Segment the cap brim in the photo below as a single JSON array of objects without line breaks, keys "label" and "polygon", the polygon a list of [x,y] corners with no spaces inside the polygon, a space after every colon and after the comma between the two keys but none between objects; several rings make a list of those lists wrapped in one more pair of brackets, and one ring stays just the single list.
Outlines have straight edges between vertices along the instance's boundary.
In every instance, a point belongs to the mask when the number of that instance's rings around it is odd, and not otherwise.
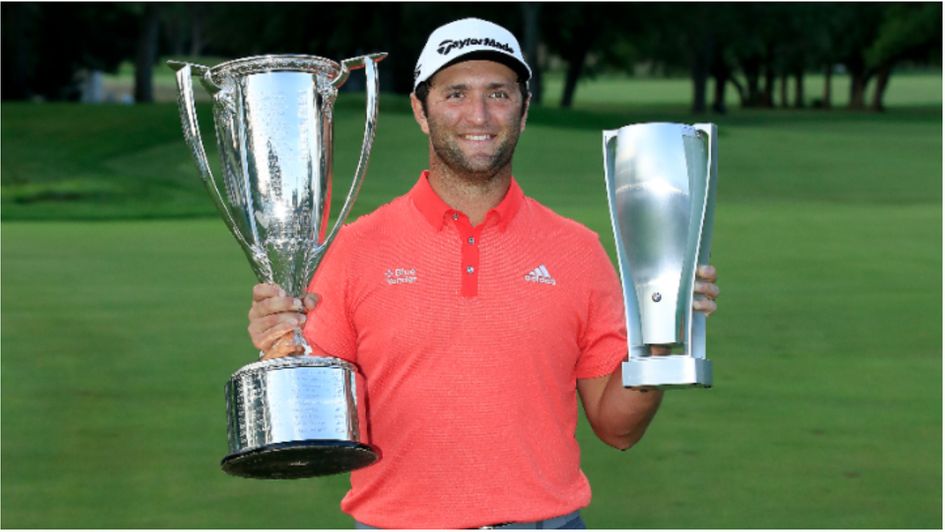
[{"label": "cap brim", "polygon": [[523,63],[513,56],[500,52],[485,50],[480,50],[467,53],[456,58],[446,63],[425,80],[430,81],[437,73],[443,69],[458,63],[471,60],[487,60],[497,62],[503,64],[517,73],[519,82],[529,81],[530,77],[530,72]]}]

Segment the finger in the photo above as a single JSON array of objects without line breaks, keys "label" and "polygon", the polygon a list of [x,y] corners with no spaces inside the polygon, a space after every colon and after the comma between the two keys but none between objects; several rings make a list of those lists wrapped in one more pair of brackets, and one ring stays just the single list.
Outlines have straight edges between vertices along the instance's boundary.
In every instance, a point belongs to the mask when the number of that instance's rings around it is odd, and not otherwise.
[{"label": "finger", "polygon": [[320,295],[313,293],[307,293],[302,299],[305,311],[309,312],[317,306],[320,301]]},{"label": "finger", "polygon": [[696,272],[697,278],[706,281],[714,283],[717,279],[717,272],[715,267],[711,265],[699,265]]},{"label": "finger", "polygon": [[717,310],[717,305],[714,301],[707,299],[694,300],[692,307],[696,311],[703,312],[707,317]]},{"label": "finger", "polygon": [[265,351],[277,338],[288,331],[304,326],[305,316],[301,314],[289,313],[283,313],[259,318],[251,321],[248,327],[248,331],[254,346]]},{"label": "finger", "polygon": [[670,346],[664,345],[652,344],[648,346],[651,355],[667,355],[671,353]]},{"label": "finger", "polygon": [[253,301],[259,301],[274,297],[283,297],[287,295],[283,289],[279,285],[271,283],[260,283],[253,286]]},{"label": "finger", "polygon": [[261,334],[258,338],[258,340],[253,342],[254,346],[261,351],[266,352],[273,350],[280,338],[287,336],[291,337],[293,336],[293,332],[297,330],[297,327],[284,325],[280,323]]},{"label": "finger", "polygon": [[272,346],[268,350],[264,350],[259,360],[269,360],[269,359],[300,355],[304,353],[304,347],[295,342],[294,336],[291,332],[276,339]]},{"label": "finger", "polygon": [[701,295],[713,300],[717,298],[720,293],[720,289],[716,284],[708,282],[696,281],[694,284],[694,293]]},{"label": "finger", "polygon": [[301,326],[305,322],[306,314],[286,312],[286,313],[273,314],[256,318],[249,321],[248,329],[251,334],[260,334],[268,330],[277,325],[284,324],[295,326]]},{"label": "finger", "polygon": [[275,314],[290,312],[303,313],[308,312],[301,299],[287,296],[272,297],[254,302],[250,309],[248,316],[250,320],[257,318]]}]

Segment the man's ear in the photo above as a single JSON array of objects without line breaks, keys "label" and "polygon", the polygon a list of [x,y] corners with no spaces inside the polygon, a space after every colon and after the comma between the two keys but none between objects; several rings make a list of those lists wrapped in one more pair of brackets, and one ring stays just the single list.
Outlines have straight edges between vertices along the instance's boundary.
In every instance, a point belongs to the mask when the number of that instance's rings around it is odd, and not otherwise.
[{"label": "man's ear", "polygon": [[426,115],[424,112],[422,104],[414,92],[410,94],[410,99],[414,117],[420,128],[424,134],[429,135],[429,128]]},{"label": "man's ear", "polygon": [[529,92],[526,100],[524,104],[524,111],[521,119],[520,128],[520,134],[525,130],[531,98],[531,93]]}]

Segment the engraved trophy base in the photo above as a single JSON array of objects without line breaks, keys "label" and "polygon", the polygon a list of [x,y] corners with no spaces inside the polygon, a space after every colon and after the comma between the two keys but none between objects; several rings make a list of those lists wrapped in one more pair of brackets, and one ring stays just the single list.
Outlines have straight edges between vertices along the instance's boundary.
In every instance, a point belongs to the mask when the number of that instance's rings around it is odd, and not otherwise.
[{"label": "engraved trophy base", "polygon": [[702,387],[708,388],[712,386],[712,365],[710,360],[683,355],[667,355],[665,356],[649,356],[641,358],[632,358],[622,364],[623,385],[628,388],[651,387],[663,388]]},{"label": "engraved trophy base", "polygon": [[351,441],[329,440],[306,440],[271,444],[260,448],[229,455],[222,460],[221,467],[226,473],[241,477],[263,479],[296,479],[337,474],[364,467],[376,461],[378,457],[376,450],[370,445]]},{"label": "engraved trophy base", "polygon": [[220,464],[225,473],[243,477],[277,479],[301,478],[342,473],[372,464],[380,457],[376,449],[362,440],[359,430],[355,365],[335,357],[290,356],[260,361],[243,367],[234,374],[226,385],[229,453]]}]

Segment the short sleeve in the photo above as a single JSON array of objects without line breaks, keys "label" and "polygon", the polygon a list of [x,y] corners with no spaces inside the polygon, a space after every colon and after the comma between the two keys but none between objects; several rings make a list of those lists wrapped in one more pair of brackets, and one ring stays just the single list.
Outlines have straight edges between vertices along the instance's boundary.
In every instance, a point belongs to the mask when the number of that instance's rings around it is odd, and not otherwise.
[{"label": "short sleeve", "polygon": [[576,368],[576,377],[580,379],[601,377],[612,373],[626,356],[628,352],[625,312],[621,285],[615,269],[599,241],[595,239],[590,251],[587,255],[588,270],[587,310],[579,341],[581,351]]},{"label": "short sleeve", "polygon": [[309,313],[303,331],[304,336],[317,354],[332,356],[356,363],[357,353],[357,332],[351,320],[349,287],[351,283],[348,274],[352,247],[348,243],[353,237],[351,230],[347,227],[343,227],[329,248],[318,267],[308,287],[308,291],[317,294],[320,298],[317,307]]}]

